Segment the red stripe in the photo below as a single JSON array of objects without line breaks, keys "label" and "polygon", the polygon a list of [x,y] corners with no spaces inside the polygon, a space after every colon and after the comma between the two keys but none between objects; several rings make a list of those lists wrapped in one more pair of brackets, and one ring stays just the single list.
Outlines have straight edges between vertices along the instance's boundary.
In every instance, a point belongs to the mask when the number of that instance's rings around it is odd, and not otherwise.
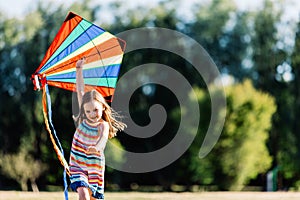
[{"label": "red stripe", "polygon": [[84,143],[82,143],[84,142],[74,137],[75,142],[74,140],[72,144],[74,146],[76,146],[80,148],[85,149],[86,148],[86,144]]},{"label": "red stripe", "polygon": [[78,146],[73,145],[73,149],[77,151],[75,152],[79,152],[83,154],[86,154],[86,149],[82,148]]},{"label": "red stripe", "polygon": [[100,165],[98,164],[90,164],[83,161],[81,161],[77,159],[73,156],[71,156],[71,160],[72,160],[76,163],[83,166],[90,167],[94,167],[92,168],[97,169],[100,170],[104,168]]},{"label": "red stripe", "polygon": [[[94,89],[95,89],[102,94],[103,97],[107,97],[113,94],[114,94],[114,92],[115,88],[112,88],[101,86],[85,85],[85,92],[90,91]],[[71,91],[75,92],[76,90],[76,85],[73,83],[61,82],[47,81],[48,85],[60,88]]]},{"label": "red stripe", "polygon": [[47,51],[45,55],[36,72],[38,72],[41,68],[48,60],[52,55],[59,47],[65,40],[74,29],[80,22],[82,19],[83,18],[79,16],[71,12],[70,12],[63,23],[58,32]]},{"label": "red stripe", "polygon": [[79,145],[72,144],[72,148],[73,148],[75,152],[80,152],[78,153],[86,154],[86,156],[87,158],[91,156],[93,156],[100,157],[101,155],[101,153],[99,152],[90,153],[86,151],[87,149],[83,147],[82,147]]},{"label": "red stripe", "polygon": [[89,183],[92,184],[96,184],[100,186],[103,186],[103,180],[99,180],[93,179],[94,180],[89,179]]},{"label": "red stripe", "polygon": [[77,131],[82,135],[87,138],[92,139],[96,139],[100,137],[100,135],[93,136],[88,134],[83,131],[78,129]]}]

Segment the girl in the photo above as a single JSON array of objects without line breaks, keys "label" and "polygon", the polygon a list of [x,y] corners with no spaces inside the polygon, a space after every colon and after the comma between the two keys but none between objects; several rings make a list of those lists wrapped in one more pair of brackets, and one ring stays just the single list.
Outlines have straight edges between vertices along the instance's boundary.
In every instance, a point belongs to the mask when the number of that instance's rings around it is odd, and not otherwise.
[{"label": "girl", "polygon": [[76,123],[78,126],[73,138],[70,156],[70,175],[71,187],[73,191],[77,191],[79,195],[79,200],[85,200],[104,199],[104,177],[105,163],[104,150],[106,145],[107,139],[115,136],[118,130],[123,130],[127,126],[116,119],[116,114],[110,106],[106,102],[102,95],[95,90],[84,93],[84,83],[82,71],[82,66],[84,62],[84,58],[76,62],[76,86],[78,101],[80,108],[79,115],[75,119]]}]

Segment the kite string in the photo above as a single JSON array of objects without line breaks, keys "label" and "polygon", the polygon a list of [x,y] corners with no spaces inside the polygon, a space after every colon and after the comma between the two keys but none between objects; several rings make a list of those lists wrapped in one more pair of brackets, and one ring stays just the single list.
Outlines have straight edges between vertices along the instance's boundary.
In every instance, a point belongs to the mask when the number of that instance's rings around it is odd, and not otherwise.
[{"label": "kite string", "polygon": [[[55,151],[60,161],[64,168],[63,176],[64,186],[64,195],[66,200],[68,200],[68,193],[67,174],[70,175],[69,168],[69,167],[64,157],[64,152],[62,147],[59,141],[54,128],[52,121],[52,117],[51,100],[48,88],[48,85],[46,84],[43,89],[43,97],[42,101],[43,107],[43,113],[45,121],[46,128],[48,132]],[[53,131],[53,135],[49,125],[50,124]],[[48,113],[48,117],[47,118],[47,113]],[[57,146],[56,141],[58,144],[58,146]],[[55,142],[55,137],[56,139],[56,140]],[[48,108],[47,106],[48,104]],[[49,120],[48,118],[49,116]],[[54,134],[54,138],[53,136]]]}]

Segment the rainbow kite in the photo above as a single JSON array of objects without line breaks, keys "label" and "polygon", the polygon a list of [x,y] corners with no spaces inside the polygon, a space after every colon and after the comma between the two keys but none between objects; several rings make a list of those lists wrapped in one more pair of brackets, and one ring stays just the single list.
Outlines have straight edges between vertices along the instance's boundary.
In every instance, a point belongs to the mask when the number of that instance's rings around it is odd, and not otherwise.
[{"label": "rainbow kite", "polygon": [[85,91],[95,89],[101,93],[108,102],[112,101],[115,88],[125,48],[125,42],[92,23],[70,11],[45,55],[39,66],[31,78],[33,82],[35,90],[43,89],[43,111],[46,127],[50,136],[53,146],[58,157],[65,170],[64,173],[65,197],[68,200],[66,174],[69,174],[69,168],[64,156],[63,150],[56,134],[52,121],[51,101],[49,92],[48,85],[53,86],[71,91],[76,91],[76,63],[80,58],[85,58],[85,63],[83,66],[83,74],[85,86]]},{"label": "rainbow kite", "polygon": [[32,76],[33,81],[36,89],[42,88],[46,83],[49,85],[72,91],[76,91],[75,83],[76,79],[76,62],[82,58],[86,58],[83,70],[83,74],[86,87],[85,89],[89,90],[92,88],[96,89],[105,97],[108,102],[111,102],[120,68],[125,47],[125,42],[99,27],[94,24],[75,14],[70,12],[66,18],[40,64],[40,65]]}]

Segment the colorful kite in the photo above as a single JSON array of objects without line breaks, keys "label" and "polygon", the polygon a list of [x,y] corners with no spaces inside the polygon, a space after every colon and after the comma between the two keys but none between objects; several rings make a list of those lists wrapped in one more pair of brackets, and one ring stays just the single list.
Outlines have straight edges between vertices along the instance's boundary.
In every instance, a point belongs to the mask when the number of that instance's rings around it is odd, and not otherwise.
[{"label": "colorful kite", "polygon": [[33,82],[35,90],[43,89],[43,110],[46,127],[48,131],[55,150],[60,161],[65,169],[64,175],[65,189],[65,198],[68,199],[67,194],[67,187],[66,174],[69,174],[69,168],[64,156],[63,150],[57,137],[52,121],[51,101],[49,92],[48,85],[53,86],[72,91],[76,91],[76,63],[80,58],[85,58],[85,63],[83,67],[83,74],[85,85],[85,91],[95,89],[99,91],[109,103],[112,100],[125,48],[125,42],[92,23],[74,13],[70,12],[67,16],[49,48],[39,66],[31,78]]},{"label": "colorful kite", "polygon": [[38,68],[32,76],[36,90],[42,88],[46,83],[51,86],[62,88],[67,90],[76,91],[75,85],[76,77],[76,71],[75,66],[77,61],[82,58],[86,59],[83,73],[86,86],[86,90],[93,88],[97,89],[107,100],[107,101],[111,103],[118,76],[120,67],[122,60],[125,47],[125,42],[92,23],[75,14],[70,12],[66,18],[60,29],[46,53]]}]

